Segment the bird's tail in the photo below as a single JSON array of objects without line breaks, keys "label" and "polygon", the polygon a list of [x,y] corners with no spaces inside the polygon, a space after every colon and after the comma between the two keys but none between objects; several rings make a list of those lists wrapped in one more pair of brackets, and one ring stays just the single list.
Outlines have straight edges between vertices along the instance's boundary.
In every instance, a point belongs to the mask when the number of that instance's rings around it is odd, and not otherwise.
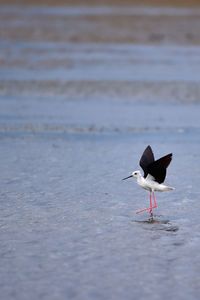
[{"label": "bird's tail", "polygon": [[174,187],[164,186],[164,189],[162,190],[166,191],[170,191],[176,189]]}]

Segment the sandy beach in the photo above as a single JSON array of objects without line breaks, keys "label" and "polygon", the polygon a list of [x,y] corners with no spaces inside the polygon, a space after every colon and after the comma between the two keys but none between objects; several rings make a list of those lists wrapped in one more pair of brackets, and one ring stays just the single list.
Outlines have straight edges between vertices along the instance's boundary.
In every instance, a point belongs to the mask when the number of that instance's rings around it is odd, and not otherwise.
[{"label": "sandy beach", "polygon": [[37,5],[64,6],[78,6],[82,5],[83,6],[88,5],[92,6],[103,5],[110,6],[114,5],[126,6],[124,5],[155,6],[161,6],[182,7],[187,7],[196,6],[194,7],[200,6],[200,4],[198,0],[193,0],[189,1],[185,0],[181,1],[182,0],[150,0],[152,1],[144,0],[122,0],[124,1],[118,0],[101,0],[103,1],[95,0],[83,0],[85,1],[79,0],[57,0],[59,1],[51,0],[40,0],[42,1],[36,0],[0,0],[1,5],[2,4],[11,5]]}]

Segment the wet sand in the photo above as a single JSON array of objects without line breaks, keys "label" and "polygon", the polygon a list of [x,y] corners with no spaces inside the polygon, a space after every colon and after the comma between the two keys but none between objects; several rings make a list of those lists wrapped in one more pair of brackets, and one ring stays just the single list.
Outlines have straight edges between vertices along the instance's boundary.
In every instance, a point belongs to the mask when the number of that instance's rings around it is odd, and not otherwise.
[{"label": "wet sand", "polygon": [[194,6],[198,6],[200,5],[198,0],[189,0],[191,1],[185,0],[150,0],[152,1],[144,0],[122,0],[124,1],[118,0],[102,0],[101,2],[98,0],[83,0],[85,1],[79,0],[57,0],[59,1],[51,0],[10,0],[8,1],[4,0],[0,0],[0,3],[8,5],[12,4],[17,5],[23,4],[24,5],[40,5],[63,6],[70,5],[74,6],[87,5],[105,5],[107,6],[118,5],[122,6],[127,5],[132,5],[159,6],[163,6],[182,7],[184,6],[189,7]]},{"label": "wet sand", "polygon": [[199,45],[200,41],[199,25],[200,7],[184,7],[180,8],[160,7],[152,7],[146,8],[143,6],[133,6],[129,5],[121,7],[122,6],[64,6],[51,7],[39,6],[14,6],[2,5],[1,8],[0,34],[1,38],[5,40],[35,42],[60,42],[64,43],[68,42],[77,43],[125,43],[167,45],[165,44],[186,45]]},{"label": "wet sand", "polygon": [[[13,5],[0,1],[0,63],[0,199],[1,203],[0,218],[1,243],[0,252],[1,299],[53,299],[98,300],[109,299],[175,299],[179,300],[198,299],[200,291],[199,277],[200,265],[199,185],[200,99],[200,34],[200,9],[183,2],[179,8],[169,7],[169,0],[153,7],[135,6],[137,2],[122,2],[128,6],[121,6],[120,2],[111,1],[111,5],[84,6],[78,2],[44,2],[55,6],[46,6],[41,2],[26,1],[29,5],[22,6],[23,1],[18,2],[12,1]],[[148,144],[152,145],[157,157],[173,151],[174,157],[168,171],[167,183],[176,188],[174,192],[157,194],[159,207],[155,213],[155,219],[151,223],[148,214],[136,215],[134,211],[148,205],[148,195],[132,181],[122,182],[121,179],[139,167],[138,163],[141,153]],[[173,1],[174,6],[179,6],[181,1]]]}]

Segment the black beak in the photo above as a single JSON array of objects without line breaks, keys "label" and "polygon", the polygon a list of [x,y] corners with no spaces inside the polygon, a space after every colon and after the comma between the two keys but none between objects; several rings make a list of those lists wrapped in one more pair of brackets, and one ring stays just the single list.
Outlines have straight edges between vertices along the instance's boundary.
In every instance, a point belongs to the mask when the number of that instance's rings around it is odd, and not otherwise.
[{"label": "black beak", "polygon": [[129,176],[124,178],[121,180],[125,180],[134,176],[132,175]]}]

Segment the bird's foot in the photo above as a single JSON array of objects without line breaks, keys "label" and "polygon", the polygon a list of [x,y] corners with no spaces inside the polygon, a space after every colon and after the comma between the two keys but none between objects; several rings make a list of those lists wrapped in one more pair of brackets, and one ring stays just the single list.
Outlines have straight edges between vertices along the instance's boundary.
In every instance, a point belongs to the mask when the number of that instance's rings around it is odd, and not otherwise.
[{"label": "bird's foot", "polygon": [[150,219],[153,219],[153,211],[151,209],[150,214]]}]

